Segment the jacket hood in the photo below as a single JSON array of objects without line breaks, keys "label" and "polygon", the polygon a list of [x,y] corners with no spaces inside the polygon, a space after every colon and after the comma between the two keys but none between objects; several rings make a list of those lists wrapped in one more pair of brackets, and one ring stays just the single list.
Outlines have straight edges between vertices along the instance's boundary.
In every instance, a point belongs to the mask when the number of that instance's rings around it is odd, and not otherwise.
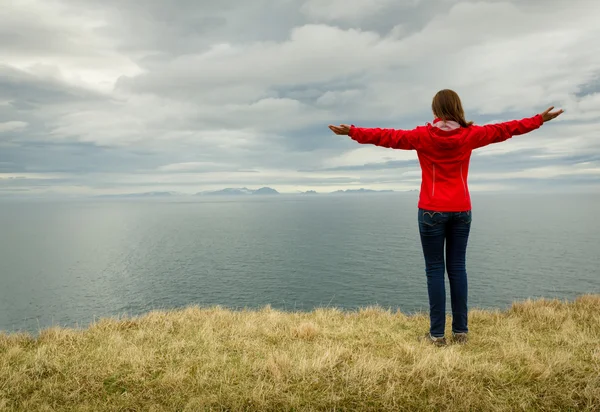
[{"label": "jacket hood", "polygon": [[462,128],[457,122],[449,121],[447,122],[436,119],[433,124],[428,124],[428,128],[432,145],[442,150],[455,150],[464,147],[465,139],[465,128]]}]

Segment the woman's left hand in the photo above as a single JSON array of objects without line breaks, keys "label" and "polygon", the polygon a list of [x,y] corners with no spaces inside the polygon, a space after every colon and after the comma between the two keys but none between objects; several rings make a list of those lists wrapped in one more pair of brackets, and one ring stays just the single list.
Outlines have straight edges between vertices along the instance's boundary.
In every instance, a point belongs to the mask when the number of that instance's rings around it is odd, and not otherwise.
[{"label": "woman's left hand", "polygon": [[337,126],[329,125],[330,130],[332,130],[335,134],[340,135],[348,135],[350,131],[350,127],[351,126],[342,124],[343,125]]},{"label": "woman's left hand", "polygon": [[543,119],[544,124],[545,123],[554,119],[560,115],[565,112],[561,109],[553,112],[551,111],[555,108],[554,107],[553,105],[541,114]]}]

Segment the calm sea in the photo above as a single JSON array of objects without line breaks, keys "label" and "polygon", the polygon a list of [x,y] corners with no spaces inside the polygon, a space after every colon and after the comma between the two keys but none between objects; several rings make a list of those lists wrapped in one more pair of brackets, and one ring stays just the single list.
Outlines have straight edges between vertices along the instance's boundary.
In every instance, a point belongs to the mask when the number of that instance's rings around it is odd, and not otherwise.
[{"label": "calm sea", "polygon": [[[85,326],[99,317],[143,314],[149,310],[179,308],[191,305],[257,308],[268,304],[284,310],[310,310],[323,305],[348,309],[374,305],[411,312],[428,309],[423,257],[418,239],[416,194],[379,194],[219,198],[196,198],[132,201],[0,202],[0,330],[36,332],[51,325]],[[478,194],[473,197],[474,217],[468,255],[470,307],[505,308],[514,300],[540,296],[572,299],[583,293],[600,293],[600,195],[522,195]]]}]

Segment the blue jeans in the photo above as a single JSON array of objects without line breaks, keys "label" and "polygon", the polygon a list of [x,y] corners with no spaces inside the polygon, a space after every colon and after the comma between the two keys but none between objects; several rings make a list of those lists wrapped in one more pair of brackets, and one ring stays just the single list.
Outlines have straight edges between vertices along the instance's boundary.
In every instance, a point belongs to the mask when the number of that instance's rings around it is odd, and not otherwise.
[{"label": "blue jeans", "polygon": [[[430,311],[430,334],[435,337],[443,337],[445,330],[446,298],[444,276],[447,268],[449,280],[452,311],[452,332],[457,333],[468,333],[468,310],[467,301],[468,291],[466,265],[466,252],[472,217],[471,211],[459,212],[438,212],[419,209],[418,215],[419,229],[425,261]],[[444,245],[446,250],[446,262],[444,258]]]}]

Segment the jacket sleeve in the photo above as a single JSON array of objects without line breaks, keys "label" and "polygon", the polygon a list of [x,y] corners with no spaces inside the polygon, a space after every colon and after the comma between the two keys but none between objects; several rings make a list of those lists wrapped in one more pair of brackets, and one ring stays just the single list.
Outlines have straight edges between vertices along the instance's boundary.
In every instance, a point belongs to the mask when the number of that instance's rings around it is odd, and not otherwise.
[{"label": "jacket sleeve", "polygon": [[470,142],[472,149],[475,149],[486,146],[490,144],[502,142],[512,137],[512,136],[525,134],[537,129],[543,124],[543,117],[539,114],[534,117],[483,126],[471,126],[473,129],[470,138]]},{"label": "jacket sleeve", "polygon": [[418,129],[407,130],[372,128],[360,128],[352,125],[350,129],[349,136],[354,140],[361,144],[372,144],[378,146],[396,149],[409,150],[416,150],[418,145],[419,135]]}]

